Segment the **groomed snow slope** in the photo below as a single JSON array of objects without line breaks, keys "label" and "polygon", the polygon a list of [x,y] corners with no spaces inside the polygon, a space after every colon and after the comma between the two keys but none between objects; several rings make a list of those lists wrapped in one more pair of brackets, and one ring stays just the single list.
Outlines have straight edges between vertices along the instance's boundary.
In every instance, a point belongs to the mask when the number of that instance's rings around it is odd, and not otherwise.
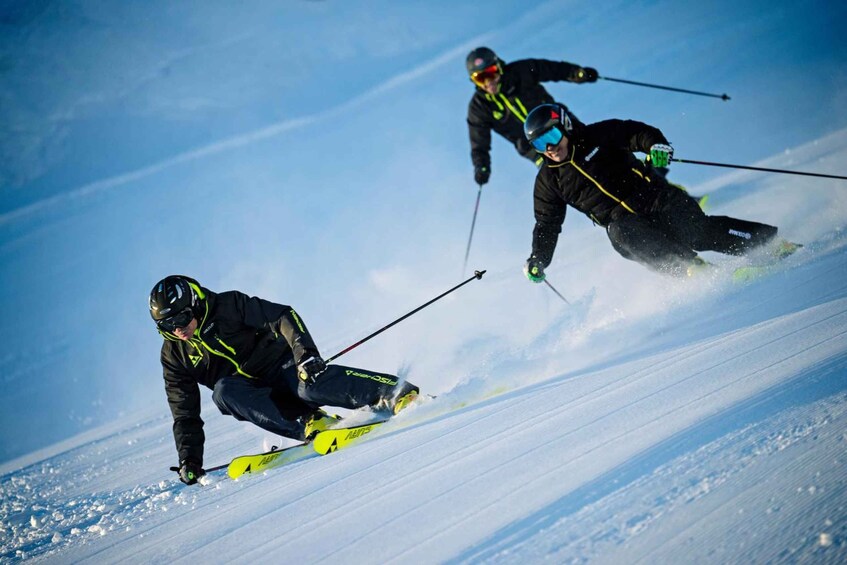
[{"label": "groomed snow slope", "polygon": [[[64,562],[221,562],[278,558],[286,562],[410,562],[647,561],[730,562],[807,559],[841,563],[847,555],[847,432],[847,250],[840,239],[832,237],[812,243],[781,271],[742,288],[720,280],[710,281],[710,294],[675,309],[674,322],[652,336],[641,334],[654,326],[645,320],[629,326],[622,337],[651,349],[503,392],[495,371],[403,413],[378,435],[350,449],[233,482],[217,473],[198,487],[183,487],[165,469],[173,460],[168,417],[142,418],[2,477],[2,558],[41,557]],[[258,447],[255,439],[223,417],[207,416],[211,463]]]}]

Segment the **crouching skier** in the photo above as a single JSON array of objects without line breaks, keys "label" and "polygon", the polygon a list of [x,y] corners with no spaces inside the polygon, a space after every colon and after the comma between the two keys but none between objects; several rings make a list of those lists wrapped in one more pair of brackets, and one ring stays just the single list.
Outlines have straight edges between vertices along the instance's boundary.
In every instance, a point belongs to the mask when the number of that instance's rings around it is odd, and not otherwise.
[{"label": "crouching skier", "polygon": [[658,175],[651,175],[647,166],[633,155],[634,151],[649,153],[655,166],[666,167],[672,161],[673,149],[661,131],[644,123],[628,120],[610,120],[584,125],[573,118],[565,106],[557,104],[543,104],[530,111],[524,125],[525,133],[534,150],[545,157],[545,165],[538,171],[534,188],[535,223],[532,240],[532,252],[524,267],[525,274],[533,282],[539,283],[545,280],[544,269],[551,263],[568,205],[583,213],[605,229],[614,249],[625,258],[638,262],[658,272],[675,276],[691,276],[712,267],[698,256],[698,251],[713,251],[740,256],[767,245],[774,256],[781,257],[794,253],[799,245],[777,237],[778,227],[725,216],[707,216],[693,199]]},{"label": "crouching skier", "polygon": [[179,470],[181,482],[193,485],[203,473],[204,436],[199,384],[213,390],[213,401],[222,413],[252,423],[269,432],[300,441],[309,441],[314,435],[338,421],[319,407],[329,405],[352,409],[367,407],[396,414],[417,396],[419,388],[395,376],[337,365],[326,365],[304,323],[292,307],[249,296],[238,291],[212,292],[190,277],[175,275],[161,280],[152,289],[149,301],[150,313],[164,339],[161,354],[166,393],[174,421],[173,432],[180,463]]}]

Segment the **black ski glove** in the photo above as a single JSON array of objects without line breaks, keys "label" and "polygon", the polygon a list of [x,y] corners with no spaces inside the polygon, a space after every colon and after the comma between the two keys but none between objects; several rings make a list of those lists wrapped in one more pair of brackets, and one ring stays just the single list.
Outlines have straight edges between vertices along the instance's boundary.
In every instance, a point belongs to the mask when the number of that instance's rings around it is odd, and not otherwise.
[{"label": "black ski glove", "polygon": [[589,67],[582,67],[577,73],[575,82],[580,83],[592,83],[598,81],[598,73],[596,69]]},{"label": "black ski glove", "polygon": [[298,376],[307,386],[315,383],[318,376],[322,374],[326,369],[326,363],[316,351],[305,355],[306,359],[300,362],[297,367],[298,372]]},{"label": "black ski glove", "polygon": [[479,166],[475,168],[475,175],[474,173],[475,182],[479,185],[483,185],[487,183],[489,179],[491,171],[489,167],[483,166]]},{"label": "black ski glove", "polygon": [[192,485],[197,483],[199,478],[205,474],[205,472],[202,468],[202,466],[192,461],[185,460],[181,462],[179,470],[180,480],[187,485]]}]

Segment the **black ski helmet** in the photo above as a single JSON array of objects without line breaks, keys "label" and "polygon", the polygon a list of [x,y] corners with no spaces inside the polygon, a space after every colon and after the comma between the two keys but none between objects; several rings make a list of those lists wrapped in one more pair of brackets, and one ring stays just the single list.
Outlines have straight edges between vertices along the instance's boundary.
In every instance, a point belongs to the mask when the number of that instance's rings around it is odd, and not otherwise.
[{"label": "black ski helmet", "polygon": [[545,133],[554,127],[558,129],[567,137],[571,136],[578,121],[576,119],[563,104],[556,103],[539,105],[529,112],[524,123],[524,132],[527,140],[531,142]]},{"label": "black ski helmet", "polygon": [[156,321],[162,320],[174,315],[188,308],[192,309],[196,318],[202,319],[200,307],[202,300],[202,292],[196,280],[182,275],[171,275],[158,282],[151,291],[149,301],[150,316]]},{"label": "black ski helmet", "polygon": [[466,59],[466,68],[469,75],[483,70],[493,65],[499,65],[500,61],[496,54],[490,49],[486,47],[478,47],[470,52]]}]

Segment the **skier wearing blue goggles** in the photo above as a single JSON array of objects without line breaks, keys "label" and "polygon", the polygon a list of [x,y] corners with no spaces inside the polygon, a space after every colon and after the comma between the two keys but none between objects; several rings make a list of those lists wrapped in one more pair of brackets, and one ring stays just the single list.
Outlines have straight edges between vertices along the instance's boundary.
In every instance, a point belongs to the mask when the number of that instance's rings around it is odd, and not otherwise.
[{"label": "skier wearing blue goggles", "polygon": [[566,107],[556,104],[539,106],[538,111],[531,112],[524,124],[525,136],[537,153],[544,153],[548,151],[556,151],[565,135],[570,135],[573,131],[574,123]]},{"label": "skier wearing blue goggles", "polygon": [[547,150],[548,146],[556,146],[561,142],[563,135],[561,131],[556,127],[553,127],[530,142],[536,151],[543,153]]},{"label": "skier wearing blue goggles", "polygon": [[[761,248],[762,255],[784,256],[797,250],[798,244],[778,239],[776,226],[725,216],[707,216],[694,198],[670,183],[652,167],[666,166],[672,161],[673,148],[661,130],[636,120],[610,119],[587,125],[579,123],[562,104],[542,104],[530,111],[524,123],[525,136],[535,151],[543,153],[545,162],[536,175],[533,190],[535,225],[532,232],[532,250],[523,271],[531,283],[545,282],[545,269],[551,264],[568,206],[584,214],[595,224],[603,227],[614,249],[624,258],[638,262],[659,273],[682,277],[699,276],[713,268],[697,252],[708,251],[734,255],[743,255]],[[635,157],[636,151],[650,156],[650,165]]]}]

